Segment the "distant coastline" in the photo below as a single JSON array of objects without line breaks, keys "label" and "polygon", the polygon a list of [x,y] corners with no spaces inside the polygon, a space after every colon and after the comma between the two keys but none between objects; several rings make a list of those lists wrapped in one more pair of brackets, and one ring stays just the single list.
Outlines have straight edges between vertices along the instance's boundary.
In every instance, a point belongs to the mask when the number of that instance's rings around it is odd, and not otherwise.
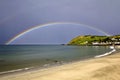
[{"label": "distant coastline", "polygon": [[116,45],[120,45],[120,35],[109,36],[105,36],[91,35],[81,35],[83,36],[78,36],[72,39],[67,45],[75,45],[86,46],[84,45],[91,46],[105,46]]}]

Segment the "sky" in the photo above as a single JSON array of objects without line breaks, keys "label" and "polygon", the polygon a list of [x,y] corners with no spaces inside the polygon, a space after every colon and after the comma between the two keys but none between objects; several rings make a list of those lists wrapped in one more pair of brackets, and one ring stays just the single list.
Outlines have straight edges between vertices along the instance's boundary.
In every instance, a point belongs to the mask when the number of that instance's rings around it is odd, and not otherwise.
[{"label": "sky", "polygon": [[[111,35],[115,35],[120,34],[119,29],[120,31],[120,26],[119,28],[120,22],[120,0],[0,0],[0,44],[5,44],[17,35],[23,32],[24,31],[28,30],[34,26],[59,22],[61,23],[64,22],[75,23],[84,24],[90,26],[92,26],[105,32]],[[55,41],[56,45],[58,43],[66,43],[72,38],[78,35],[89,34],[96,34],[100,34],[100,33],[90,29],[85,26],[78,26],[76,27],[80,27],[75,29],[72,28],[77,26],[76,25],[72,25],[68,24],[68,25],[59,24],[57,25],[52,25],[53,27],[46,26],[47,27],[48,27],[46,32],[45,28],[46,29],[44,26],[44,30],[43,31],[41,27],[37,30],[32,31],[15,40],[13,44],[34,44],[49,43],[54,44]],[[46,40],[44,42],[40,41],[42,40]],[[64,31],[63,28],[63,27],[60,26],[64,26]],[[72,33],[73,31],[77,33]],[[65,26],[69,26],[69,28],[67,27]],[[82,30],[84,27],[84,31]],[[28,36],[29,34],[29,38],[27,38]],[[59,38],[57,37],[59,34]],[[69,34],[69,35],[66,34],[70,33]],[[64,33],[67,32],[69,33]],[[35,37],[36,35],[36,39]],[[37,38],[37,42],[36,40]]]}]

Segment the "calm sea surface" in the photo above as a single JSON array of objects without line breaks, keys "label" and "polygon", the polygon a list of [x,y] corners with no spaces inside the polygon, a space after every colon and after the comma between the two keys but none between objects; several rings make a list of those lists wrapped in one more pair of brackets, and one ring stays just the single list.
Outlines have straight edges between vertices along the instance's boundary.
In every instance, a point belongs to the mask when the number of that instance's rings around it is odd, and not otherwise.
[{"label": "calm sea surface", "polygon": [[29,67],[42,67],[50,65],[59,64],[75,61],[85,59],[94,57],[96,55],[102,54],[106,52],[110,51],[109,47],[101,46],[72,46],[56,45],[51,45],[47,46],[49,45],[37,46],[39,45],[35,46],[36,45],[32,46],[19,46],[13,45],[11,46],[0,46],[0,72],[8,71],[13,70]]}]

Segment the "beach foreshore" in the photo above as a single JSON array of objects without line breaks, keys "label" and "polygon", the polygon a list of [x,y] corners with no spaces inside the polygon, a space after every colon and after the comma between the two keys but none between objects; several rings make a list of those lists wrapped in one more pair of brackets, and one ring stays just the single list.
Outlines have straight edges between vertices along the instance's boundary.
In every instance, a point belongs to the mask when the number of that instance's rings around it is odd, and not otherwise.
[{"label": "beach foreshore", "polygon": [[40,70],[39,69],[27,71],[7,75],[1,76],[0,75],[0,80],[119,80],[120,78],[120,52],[118,52],[116,53],[108,56],[97,58],[81,61],[74,62],[69,64],[66,64],[59,66],[52,67]]}]

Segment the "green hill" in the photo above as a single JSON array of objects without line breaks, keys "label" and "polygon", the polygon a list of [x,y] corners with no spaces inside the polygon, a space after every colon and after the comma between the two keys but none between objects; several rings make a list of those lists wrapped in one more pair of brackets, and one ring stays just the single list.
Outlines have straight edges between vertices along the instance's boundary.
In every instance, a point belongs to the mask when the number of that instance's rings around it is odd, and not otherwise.
[{"label": "green hill", "polygon": [[120,35],[110,36],[103,36],[89,35],[85,35],[83,36],[79,36],[72,39],[68,44],[69,45],[109,45],[113,44],[113,42],[119,43],[120,41]]}]

